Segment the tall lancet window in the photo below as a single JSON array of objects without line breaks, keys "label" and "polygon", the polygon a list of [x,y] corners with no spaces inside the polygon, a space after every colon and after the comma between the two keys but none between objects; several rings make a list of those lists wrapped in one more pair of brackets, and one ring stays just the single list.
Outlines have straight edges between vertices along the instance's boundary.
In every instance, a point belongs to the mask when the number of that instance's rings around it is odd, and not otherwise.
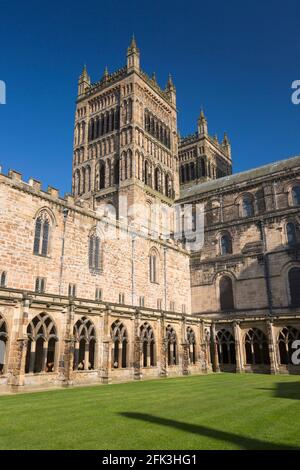
[{"label": "tall lancet window", "polygon": [[101,267],[100,248],[100,238],[97,234],[96,230],[95,230],[93,231],[92,231],[89,237],[89,268],[94,271],[100,271]]},{"label": "tall lancet window", "polygon": [[36,217],[35,227],[34,246],[33,250],[35,255],[46,256],[49,254],[49,250],[50,232],[51,221],[49,215],[47,211],[43,211],[39,213],[37,219]]}]

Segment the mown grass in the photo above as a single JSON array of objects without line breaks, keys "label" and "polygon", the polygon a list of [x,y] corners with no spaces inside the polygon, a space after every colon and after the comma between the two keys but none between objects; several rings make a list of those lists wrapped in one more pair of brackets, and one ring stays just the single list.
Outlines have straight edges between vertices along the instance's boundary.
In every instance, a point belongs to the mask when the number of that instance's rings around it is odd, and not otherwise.
[{"label": "mown grass", "polygon": [[186,377],[103,386],[80,388],[4,396],[0,397],[0,449],[185,449],[285,449],[300,448],[300,376],[286,376],[222,374]]}]

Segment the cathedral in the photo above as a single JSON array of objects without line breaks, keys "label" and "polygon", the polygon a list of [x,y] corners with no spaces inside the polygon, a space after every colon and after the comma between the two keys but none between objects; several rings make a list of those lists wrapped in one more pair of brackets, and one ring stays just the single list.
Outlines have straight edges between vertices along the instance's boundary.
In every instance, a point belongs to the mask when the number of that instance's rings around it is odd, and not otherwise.
[{"label": "cathedral", "polygon": [[112,73],[105,69],[102,78],[92,84],[86,66],[79,77],[75,116],[72,179],[72,193],[63,196],[53,187],[43,190],[40,182],[32,178],[25,182],[21,174],[13,170],[0,176],[0,392],[116,382],[174,376],[220,372],[286,374],[300,374],[300,366],[295,359],[294,341],[300,339],[300,156],[233,175],[230,142],[226,133],[221,141],[209,134],[207,120],[203,110],[199,114],[195,133],[181,138],[177,125],[176,88],[170,75],[164,89],[140,68],[140,53],[134,37],[127,50],[126,65]]}]

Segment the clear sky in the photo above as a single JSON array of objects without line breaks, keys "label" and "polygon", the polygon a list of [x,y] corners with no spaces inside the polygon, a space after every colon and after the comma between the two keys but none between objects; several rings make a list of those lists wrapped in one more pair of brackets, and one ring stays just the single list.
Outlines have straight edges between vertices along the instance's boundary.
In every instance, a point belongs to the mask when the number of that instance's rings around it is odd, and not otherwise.
[{"label": "clear sky", "polygon": [[291,103],[291,83],[300,78],[299,28],[300,24],[300,0],[270,1],[217,1],[138,0],[120,1],[34,0],[0,0],[0,38],[1,42],[0,65],[0,79],[7,83],[7,105],[0,105],[0,160],[5,172],[10,168],[20,171],[26,179],[31,176],[41,180],[45,189],[49,184],[65,192],[71,189],[72,140],[77,79],[85,62],[93,82],[101,78],[106,64],[111,72],[125,64],[127,47],[133,31],[141,52],[141,67],[149,74],[155,71],[159,84],[165,86],[168,73],[172,73],[177,90],[178,118],[181,136],[196,131],[196,121],[202,104],[208,120],[209,132],[221,138],[225,129],[231,141],[234,171],[240,171],[291,156],[300,154],[300,107]]}]

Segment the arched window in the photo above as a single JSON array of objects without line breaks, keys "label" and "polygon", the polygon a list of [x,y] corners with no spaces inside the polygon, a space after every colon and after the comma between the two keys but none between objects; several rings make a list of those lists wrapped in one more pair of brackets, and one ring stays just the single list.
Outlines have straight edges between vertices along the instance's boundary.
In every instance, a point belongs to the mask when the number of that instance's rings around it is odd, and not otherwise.
[{"label": "arched window", "polygon": [[76,170],[75,174],[74,175],[74,194],[78,196],[81,192],[81,175],[79,170]]},{"label": "arched window", "polygon": [[296,206],[300,205],[300,185],[299,187],[298,185],[293,187],[291,192],[292,196],[292,201],[294,206]]},{"label": "arched window", "polygon": [[100,239],[96,232],[96,230],[93,230],[89,237],[89,268],[94,271],[100,271],[101,267],[100,256]]},{"label": "arched window", "polygon": [[49,251],[50,224],[50,218],[48,212],[43,210],[41,211],[36,219],[35,225],[35,229],[34,244],[33,251],[35,255],[46,256],[48,255]]},{"label": "arched window", "polygon": [[149,164],[147,160],[146,160],[144,164],[144,183],[149,186],[151,185],[151,177],[149,173]]},{"label": "arched window", "polygon": [[221,255],[233,254],[232,253],[232,241],[230,235],[226,234],[222,235],[220,240],[221,250]]},{"label": "arched window", "polygon": [[189,362],[192,364],[196,364],[196,343],[195,334],[192,328],[191,327],[187,327],[187,340],[189,348]]},{"label": "arched window", "polygon": [[117,185],[119,184],[119,160],[117,160],[114,165],[114,184]]},{"label": "arched window", "polygon": [[170,198],[173,197],[173,189],[172,180],[169,174],[166,174],[165,177],[165,195]]},{"label": "arched window", "polygon": [[103,161],[100,163],[100,167],[99,184],[99,188],[100,190],[105,188],[105,165]]},{"label": "arched window", "polygon": [[125,164],[125,172],[124,179],[128,179],[132,178],[132,154],[131,150],[128,150],[127,154],[124,154]]},{"label": "arched window", "polygon": [[235,309],[234,308],[234,303],[233,288],[232,279],[228,276],[223,276],[220,280],[219,284],[220,300],[220,307],[222,311],[226,311]]},{"label": "arched window", "polygon": [[235,345],[235,341],[233,336],[230,331],[223,329],[218,332],[216,337],[217,347],[218,352],[219,364],[235,364],[236,362]]},{"label": "arched window", "polygon": [[161,175],[160,170],[159,168],[155,168],[154,173],[154,188],[156,191],[160,191],[161,187]]},{"label": "arched window", "polygon": [[246,363],[255,365],[256,364],[270,364],[268,344],[267,339],[265,335],[261,330],[257,328],[253,328],[248,331],[245,336],[245,341]]},{"label": "arched window", "polygon": [[254,214],[253,200],[251,196],[247,194],[243,196],[242,204],[243,212],[243,216],[246,217],[252,217]]},{"label": "arched window", "polygon": [[81,177],[82,183],[81,194],[84,194],[86,190],[86,171],[84,167],[82,169],[82,179]]},{"label": "arched window", "polygon": [[0,314],[0,376],[4,374],[5,370],[6,358],[6,346],[8,337],[6,324],[2,316]]},{"label": "arched window", "polygon": [[7,274],[4,270],[1,274],[0,279],[0,286],[2,287],[6,287],[7,281]]},{"label": "arched window", "polygon": [[73,333],[75,340],[75,345],[73,365],[73,370],[95,370],[95,360],[96,340],[96,336],[95,327],[89,318],[83,317],[78,320],[74,326]]},{"label": "arched window", "polygon": [[191,162],[190,165],[190,172],[191,180],[194,180],[196,177],[195,169],[195,165],[194,162]]},{"label": "arched window", "polygon": [[299,289],[300,283],[300,269],[299,267],[295,267],[290,269],[288,274],[290,295],[291,305],[291,306],[295,307],[299,307],[300,305],[300,287]]},{"label": "arched window", "polygon": [[27,328],[28,341],[25,368],[25,373],[55,372],[56,367],[56,353],[58,341],[56,328],[55,324],[50,316],[44,313],[41,313],[33,318]]},{"label": "arched window", "polygon": [[296,350],[292,348],[294,340],[300,340],[300,331],[292,326],[287,326],[282,329],[279,334],[278,340],[278,344],[280,360],[280,364],[287,365],[292,363],[292,354]]},{"label": "arched window", "polygon": [[256,191],[255,197],[257,210],[258,214],[262,214],[265,213],[266,210],[265,197],[263,188]]},{"label": "arched window", "polygon": [[117,319],[111,326],[111,337],[113,341],[112,356],[112,368],[127,368],[128,344],[128,336],[126,327]]},{"label": "arched window", "polygon": [[184,167],[185,166],[181,165],[180,170],[180,178],[182,183],[186,182],[185,181],[185,174]]},{"label": "arched window", "polygon": [[155,342],[154,333],[152,327],[146,321],[140,328],[140,339],[142,343],[142,359],[143,367],[148,367],[156,365],[156,359]]},{"label": "arched window", "polygon": [[294,223],[290,222],[289,221],[286,225],[286,232],[288,245],[293,246],[297,244],[297,236],[296,227]]},{"label": "arched window", "polygon": [[150,278],[150,282],[154,283],[158,283],[158,271],[159,267],[158,258],[158,254],[156,250],[154,249],[152,249],[149,256],[149,268]]},{"label": "arched window", "polygon": [[85,187],[87,192],[90,192],[91,190],[91,169],[89,165],[86,168],[86,173],[85,178],[86,176],[86,182]]},{"label": "arched window", "polygon": [[172,325],[168,325],[166,329],[166,333],[167,351],[167,356],[168,364],[169,366],[176,365],[177,365],[178,358],[177,349],[177,336],[175,330],[170,326]]}]

